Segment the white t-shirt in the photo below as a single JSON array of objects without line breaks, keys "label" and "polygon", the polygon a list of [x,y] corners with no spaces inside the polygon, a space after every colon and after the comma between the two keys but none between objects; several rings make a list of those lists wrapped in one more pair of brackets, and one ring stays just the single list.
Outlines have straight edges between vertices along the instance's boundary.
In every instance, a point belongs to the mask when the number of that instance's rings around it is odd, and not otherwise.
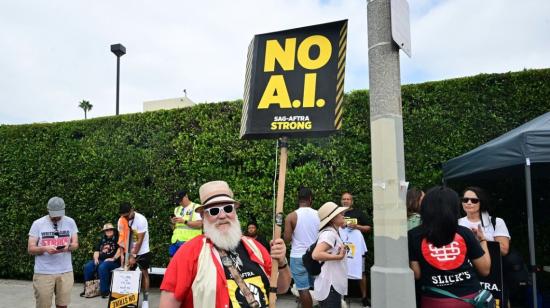
[{"label": "white t-shirt", "polygon": [[347,273],[348,279],[353,279],[355,280],[362,279],[362,275],[364,267],[363,256],[368,250],[364,238],[360,230],[347,228],[340,228],[339,230],[340,236],[346,246],[350,247],[346,257],[347,261]]},{"label": "white t-shirt", "polygon": [[137,241],[137,237],[138,233],[145,233],[143,241],[139,251],[138,250],[137,255],[141,255],[149,252],[149,242],[148,223],[146,218],[141,214],[134,212],[134,218],[131,220],[129,220],[129,226],[131,223],[132,235],[132,245],[131,243],[132,248],[136,246]]},{"label": "white t-shirt", "polygon": [[[328,297],[331,286],[341,295],[347,295],[348,284],[347,275],[347,261],[346,258],[341,260],[336,260],[326,261],[321,268],[321,274],[315,278],[313,296],[318,301],[324,300]],[[331,227],[327,227],[328,231],[320,231],[319,235],[318,244],[324,242],[328,244],[331,248],[327,251],[331,254],[337,255],[339,248],[344,249],[344,243],[335,229]]]},{"label": "white t-shirt", "polygon": [[[502,219],[497,217],[495,227],[494,229],[489,214],[485,212],[481,214],[484,226],[482,227],[485,237],[489,241],[494,241],[494,237],[501,236],[511,238],[506,225]],[[470,229],[477,229],[478,225],[481,225],[481,221],[475,222],[470,221],[466,216],[459,219],[458,224]]]},{"label": "white t-shirt", "polygon": [[313,209],[310,207],[301,207],[295,211],[297,215],[297,222],[294,230],[292,236],[290,257],[295,258],[301,258],[309,247],[317,240],[318,229],[320,222],[317,210]]},{"label": "white t-shirt", "polygon": [[[57,233],[54,227],[54,223],[50,219],[49,214],[41,218],[34,221],[29,232],[29,236],[34,237],[38,239],[37,244],[38,247],[51,245],[60,246],[68,246],[71,242],[72,236],[77,234],[78,230],[75,221],[71,218],[67,216],[63,216],[57,223]],[[35,258],[34,273],[41,274],[59,274],[73,271],[71,255],[71,251],[53,254],[45,253],[41,255],[36,255]]]}]

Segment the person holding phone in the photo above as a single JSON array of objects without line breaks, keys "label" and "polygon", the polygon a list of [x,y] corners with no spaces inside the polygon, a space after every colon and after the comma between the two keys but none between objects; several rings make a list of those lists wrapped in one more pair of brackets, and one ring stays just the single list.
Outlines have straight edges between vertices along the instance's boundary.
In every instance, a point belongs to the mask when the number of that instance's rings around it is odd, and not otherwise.
[{"label": "person holding phone", "polygon": [[67,307],[70,303],[70,299],[71,291],[74,281],[71,252],[75,250],[79,247],[77,234],[78,230],[76,223],[73,219],[65,215],[65,203],[63,199],[59,197],[52,197],[47,204],[48,214],[34,221],[29,232],[28,245],[28,253],[35,256],[35,260],[33,280],[33,285],[37,308],[50,308],[53,296],[55,293],[55,303],[57,308]]},{"label": "person holding phone", "polygon": [[171,240],[171,244],[169,247],[169,255],[171,259],[174,255],[182,244],[201,234],[202,234],[202,219],[200,215],[196,210],[199,205],[190,200],[187,191],[183,190],[177,192],[175,202],[177,205],[170,217],[170,222],[173,229],[173,234]]}]

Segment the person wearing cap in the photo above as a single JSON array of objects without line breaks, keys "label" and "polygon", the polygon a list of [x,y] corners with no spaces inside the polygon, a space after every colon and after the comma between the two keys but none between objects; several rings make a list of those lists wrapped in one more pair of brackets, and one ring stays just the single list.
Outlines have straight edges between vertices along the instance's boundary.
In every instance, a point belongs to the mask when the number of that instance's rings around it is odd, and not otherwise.
[{"label": "person wearing cap", "polygon": [[171,244],[169,247],[169,256],[173,257],[177,250],[182,244],[198,235],[202,234],[202,220],[200,216],[196,211],[197,206],[199,205],[189,200],[188,193],[184,190],[177,192],[176,201],[177,206],[174,210],[173,214],[170,219],[170,221],[173,227],[173,234],[171,238]]},{"label": "person wearing cap", "polygon": [[[100,282],[100,292],[103,298],[108,298],[112,271],[120,266],[120,251],[118,243],[118,236],[115,227],[110,223],[105,223],[102,229],[103,234],[97,245],[95,247],[93,255],[93,260],[88,261],[84,266],[84,281],[94,280],[95,272],[97,271]],[[84,297],[84,291],[79,295]]]},{"label": "person wearing cap", "polygon": [[285,224],[283,237],[286,242],[291,244],[290,261],[290,267],[297,291],[298,290],[301,307],[306,308],[311,308],[313,304],[310,291],[314,285],[314,277],[308,273],[302,262],[302,257],[310,246],[315,242],[318,232],[319,220],[318,211],[312,208],[313,194],[310,188],[305,187],[301,187],[298,192],[298,209],[288,214],[285,219]]},{"label": "person wearing cap", "polygon": [[345,225],[344,212],[349,208],[345,207],[340,207],[333,202],[327,202],[319,208],[318,212],[320,221],[319,228],[319,232],[317,244],[312,253],[312,259],[324,262],[321,268],[321,273],[315,278],[313,296],[318,301],[321,308],[327,307],[328,308],[341,307],[342,296],[347,295],[347,266],[346,255],[349,250],[340,237],[338,230]]},{"label": "person wearing cap", "polygon": [[78,230],[76,223],[73,219],[65,215],[65,203],[63,199],[59,197],[52,197],[47,204],[48,214],[34,221],[29,232],[28,247],[28,253],[35,256],[35,260],[33,280],[33,285],[37,308],[50,308],[52,303],[52,298],[55,293],[55,304],[57,308],[67,307],[70,303],[71,290],[73,286],[74,280],[71,252],[75,250],[79,247],[77,234]]},{"label": "person wearing cap", "polygon": [[[160,307],[165,308],[190,307],[246,307],[267,307],[270,292],[286,293],[290,283],[290,272],[285,259],[286,247],[282,239],[272,241],[271,256],[266,248],[255,240],[242,235],[237,213],[239,202],[234,199],[232,190],[225,181],[213,181],[202,185],[199,190],[201,204],[196,210],[202,215],[204,234],[194,238],[181,247],[169,263],[161,285]],[[276,288],[270,290],[269,279],[271,272],[272,259],[278,260],[279,274]]]},{"label": "person wearing cap", "polygon": [[[148,222],[145,216],[135,211],[132,205],[128,202],[122,202],[119,207],[119,211],[120,217],[118,221],[119,241],[119,245],[122,249],[121,254],[121,264],[133,270],[138,266],[142,274],[143,301],[148,303],[149,287],[149,281],[148,268],[150,267],[151,257],[149,246],[149,241]],[[126,253],[127,259],[124,258]]]}]

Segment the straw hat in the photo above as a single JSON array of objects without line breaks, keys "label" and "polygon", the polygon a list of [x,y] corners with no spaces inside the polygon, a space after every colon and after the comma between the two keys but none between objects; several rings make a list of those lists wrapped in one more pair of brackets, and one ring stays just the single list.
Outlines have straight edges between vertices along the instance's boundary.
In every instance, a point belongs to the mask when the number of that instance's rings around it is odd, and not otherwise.
[{"label": "straw hat", "polygon": [[201,204],[195,210],[203,209],[203,207],[215,204],[224,203],[232,203],[239,204],[239,202],[233,199],[234,195],[227,182],[223,181],[212,181],[202,185],[199,189],[199,193]]},{"label": "straw hat", "polygon": [[319,230],[320,230],[326,226],[334,217],[343,212],[349,209],[350,208],[345,207],[341,207],[336,204],[333,202],[326,202],[320,207],[318,211],[318,215],[320,220]]},{"label": "straw hat", "polygon": [[108,223],[104,224],[104,225],[102,229],[102,233],[104,231],[111,230],[115,230],[115,228],[112,223]]}]

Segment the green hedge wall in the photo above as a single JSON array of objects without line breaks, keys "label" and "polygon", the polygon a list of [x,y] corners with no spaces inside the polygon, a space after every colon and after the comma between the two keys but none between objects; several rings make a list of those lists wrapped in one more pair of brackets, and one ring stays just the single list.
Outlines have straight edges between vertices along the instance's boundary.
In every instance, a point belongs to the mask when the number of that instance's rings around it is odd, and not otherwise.
[{"label": "green hedge wall", "polygon": [[[79,228],[80,249],[73,253],[75,272],[80,275],[85,261],[89,259],[103,223],[116,221],[119,201],[129,201],[149,219],[150,240],[154,266],[162,266],[168,263],[167,249],[171,233],[168,218],[173,209],[173,193],[180,188],[188,188],[192,200],[198,201],[198,188],[206,181],[222,179],[228,182],[243,205],[238,215],[242,223],[254,218],[260,223],[260,230],[265,234],[271,234],[276,145],[274,140],[250,141],[238,140],[242,101],[202,104],[191,108],[134,114],[60,123],[11,126],[0,125],[0,214],[3,230],[0,240],[0,278],[31,278],[34,260],[26,251],[28,232],[32,221],[46,214],[46,202],[51,196],[59,195],[67,202],[67,215],[75,219]],[[414,186],[427,187],[441,182],[441,163],[481,144],[549,110],[550,104],[550,69],[500,74],[495,74],[403,86],[403,106],[406,170],[407,178]],[[301,185],[311,186],[315,194],[314,206],[318,207],[325,201],[338,201],[341,191],[349,190],[355,193],[356,205],[371,214],[371,173],[368,91],[354,91],[346,95],[343,130],[327,139],[290,140],[285,201],[285,214],[296,208],[296,189]]]}]

